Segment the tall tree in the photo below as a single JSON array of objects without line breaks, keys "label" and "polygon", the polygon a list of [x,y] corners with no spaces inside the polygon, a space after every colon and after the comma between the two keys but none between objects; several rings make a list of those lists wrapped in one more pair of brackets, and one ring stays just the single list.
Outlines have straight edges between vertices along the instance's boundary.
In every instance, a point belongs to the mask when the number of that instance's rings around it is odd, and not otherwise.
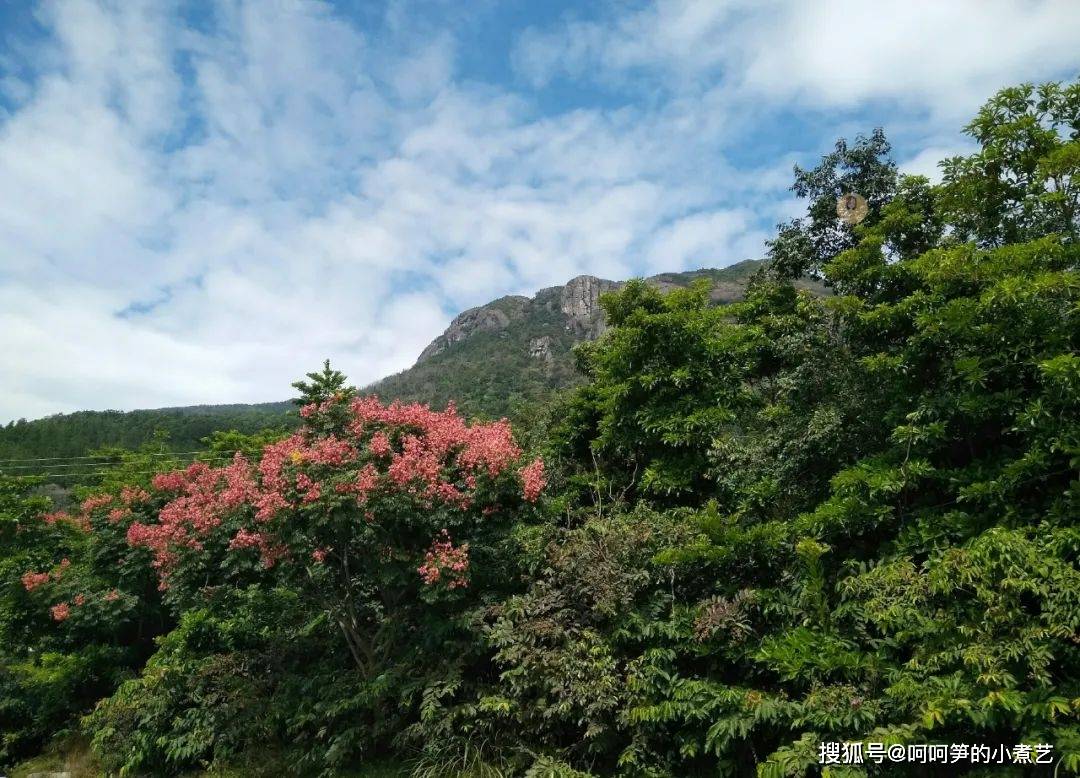
[{"label": "tall tree", "polygon": [[857,244],[855,229],[839,220],[836,213],[836,200],[843,195],[854,192],[866,199],[870,211],[862,223],[872,226],[880,217],[882,207],[895,195],[897,184],[897,167],[890,157],[891,147],[882,129],[877,128],[868,137],[859,135],[851,145],[844,139],[837,140],[833,151],[823,157],[816,167],[808,170],[796,165],[791,189],[799,198],[808,200],[806,217],[795,219],[779,226],[777,237],[768,243],[772,274],[779,278],[797,278],[805,274],[818,275],[825,262]]}]

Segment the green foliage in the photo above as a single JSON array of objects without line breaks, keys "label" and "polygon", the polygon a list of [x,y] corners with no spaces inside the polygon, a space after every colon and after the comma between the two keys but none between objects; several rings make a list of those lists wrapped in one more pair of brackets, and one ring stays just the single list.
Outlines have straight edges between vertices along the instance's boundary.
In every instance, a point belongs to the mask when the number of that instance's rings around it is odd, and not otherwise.
[{"label": "green foliage", "polygon": [[46,474],[65,474],[57,482],[64,484],[71,483],[64,469],[48,468],[49,462],[26,462],[30,459],[84,456],[103,448],[136,449],[163,438],[169,450],[186,452],[202,448],[203,439],[217,431],[230,429],[249,434],[269,429],[297,426],[299,420],[286,402],[262,405],[228,405],[133,411],[82,411],[70,414],[60,414],[32,421],[21,420],[0,427],[0,461],[0,473],[11,475]]},{"label": "green foliage", "polygon": [[[522,439],[543,452],[550,497],[528,508],[516,491],[517,447],[504,484],[453,511],[395,487],[378,494],[362,524],[348,485],[371,452],[354,455],[345,471],[306,448],[276,449],[283,507],[260,525],[304,564],[267,569],[251,548],[225,553],[248,514],[254,482],[230,481],[235,499],[194,545],[173,549],[157,496],[138,497],[116,515],[102,505],[66,520],[38,520],[48,506],[26,481],[0,480],[0,758],[8,761],[75,723],[97,697],[104,697],[81,723],[108,770],[132,775],[251,764],[261,750],[298,774],[345,774],[358,766],[407,761],[415,776],[633,777],[862,775],[859,769],[818,766],[820,742],[1053,744],[1062,774],[1080,772],[1080,261],[1075,187],[1078,85],[1003,89],[967,128],[979,150],[945,163],[943,184],[897,175],[883,133],[838,146],[815,170],[796,170],[795,192],[809,201],[807,218],[781,227],[768,271],[757,274],[741,300],[719,306],[714,279],[667,292],[637,281],[602,299],[611,329],[597,341],[576,347],[581,385],[543,411],[533,411]],[[328,365],[301,383],[304,446],[351,433],[366,447],[373,430],[342,414],[352,391]],[[476,567],[467,590],[421,588],[415,572],[435,530],[465,532]],[[511,360],[448,376],[436,391],[482,413],[496,394],[509,404],[514,372],[537,368]],[[502,334],[486,331],[435,355],[394,384],[403,394],[435,392],[456,365],[492,354]],[[146,551],[126,544],[123,532],[136,521],[155,530],[176,571],[164,599],[156,590]],[[147,483],[150,451],[120,454],[110,490]],[[836,222],[834,197],[849,189],[869,197],[870,215],[854,229]],[[254,460],[276,436],[213,435],[210,457],[239,449]],[[328,487],[295,505],[300,471]],[[197,519],[220,491],[217,481],[188,503]],[[820,275],[832,294],[814,294],[793,278]],[[460,481],[448,460],[431,469],[432,480]],[[54,623],[47,606],[86,598]],[[405,446],[408,435],[390,427],[384,446]],[[570,353],[548,312],[555,351]],[[513,400],[540,400],[562,377],[543,387]],[[527,327],[502,331],[525,345]]]},{"label": "green foliage", "polygon": [[[818,741],[1054,743],[1067,766],[1077,764],[1075,725],[1080,709],[1078,537],[1080,442],[1080,261],[1070,161],[1076,137],[1076,84],[1005,90],[990,101],[968,130],[982,148],[969,159],[949,161],[940,188],[918,178],[895,179],[883,137],[859,142],[856,156],[843,144],[814,171],[797,171],[796,191],[810,199],[808,220],[783,229],[774,248],[773,272],[756,280],[743,302],[718,311],[691,293],[662,296],[635,284],[604,301],[615,330],[579,351],[590,383],[575,394],[553,432],[554,449],[568,462],[577,499],[600,509],[612,497],[685,508],[690,533],[653,556],[672,571],[671,608],[654,616],[627,683],[620,734],[628,742],[617,763],[623,772],[683,775],[739,773],[755,762],[763,775],[797,775],[814,770]],[[856,229],[839,226],[830,215],[835,196],[858,181],[881,195]],[[808,270],[821,272],[834,297],[799,294],[784,278]],[[521,676],[542,687],[543,671],[516,657]],[[615,631],[609,628],[589,637],[610,652]],[[548,694],[540,710],[558,711]]]},{"label": "green foliage", "polygon": [[1030,83],[999,91],[981,109],[965,130],[981,146],[975,154],[946,160],[942,166],[946,181],[942,190],[944,210],[958,240],[971,241],[987,247],[1031,240],[1049,232],[1076,238],[1080,184],[1080,128],[1076,119],[1080,112],[1080,83],[1064,84],[1053,82],[1036,87]]},{"label": "green foliage", "polygon": [[495,650],[494,660],[501,669],[498,714],[529,734],[531,743],[553,748],[573,748],[584,754],[609,755],[618,739],[618,717],[627,704],[628,647],[633,646],[663,600],[650,592],[657,575],[648,558],[675,529],[667,520],[645,512],[641,515],[591,520],[578,529],[553,533],[548,543],[542,563],[528,592],[510,599],[491,611],[488,640]]},{"label": "green foliage", "polygon": [[[141,605],[129,594],[110,602],[94,596],[95,591],[103,593],[123,581],[126,590],[150,583],[147,574],[118,568],[108,549],[117,542],[115,537],[93,544],[79,526],[65,519],[47,523],[38,518],[50,508],[48,499],[34,495],[27,479],[0,479],[0,767],[40,748],[45,740],[66,730],[74,716],[113,690],[127,672],[146,658],[148,643],[160,621],[152,595]],[[52,602],[81,595],[87,599],[84,609],[76,609],[68,630],[59,632],[42,601],[44,595]],[[29,592],[22,579],[25,572],[49,570],[49,580]]]},{"label": "green foliage", "polygon": [[[123,775],[176,772],[194,765],[210,766],[235,762],[269,742],[284,740],[290,727],[300,729],[305,701],[294,696],[298,690],[285,681],[313,658],[325,656],[328,631],[324,625],[305,623],[310,616],[299,607],[296,595],[288,590],[250,588],[222,593],[205,607],[184,612],[177,627],[159,641],[159,648],[138,677],[127,681],[86,719],[84,725],[93,735],[93,746],[106,769]],[[311,759],[300,747],[293,758],[302,763]]]},{"label": "green foliage", "polygon": [[309,381],[298,380],[291,385],[300,395],[292,401],[296,405],[301,406],[312,404],[317,405],[327,401],[345,399],[353,397],[356,393],[355,389],[348,385],[346,375],[330,367],[330,359],[324,361],[323,371],[305,374]]},{"label": "green foliage", "polygon": [[879,127],[869,137],[859,136],[851,146],[844,138],[837,141],[834,151],[824,157],[816,168],[808,171],[796,165],[791,190],[800,198],[808,199],[807,216],[779,225],[777,237],[769,242],[770,274],[779,278],[796,279],[808,273],[816,275],[828,260],[858,243],[857,231],[836,219],[836,201],[842,195],[857,193],[866,199],[870,210],[863,224],[875,224],[881,217],[883,207],[895,196],[897,184],[897,168],[889,156],[892,147]]}]

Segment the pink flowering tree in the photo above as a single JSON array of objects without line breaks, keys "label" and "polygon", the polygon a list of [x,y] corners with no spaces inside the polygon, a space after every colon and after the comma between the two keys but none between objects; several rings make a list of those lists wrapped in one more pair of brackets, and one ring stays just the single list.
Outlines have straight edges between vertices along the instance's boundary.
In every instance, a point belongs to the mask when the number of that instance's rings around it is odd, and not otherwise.
[{"label": "pink flowering tree", "polygon": [[[545,489],[544,462],[524,454],[506,421],[467,423],[452,406],[445,411],[360,397],[332,377],[322,376],[310,386],[302,384],[301,428],[289,436],[244,447],[222,466],[200,461],[126,486],[119,479],[63,513],[31,510],[12,529],[12,538],[35,539],[33,552],[13,558],[6,592],[44,647],[129,646],[120,661],[109,651],[97,652],[119,670],[139,666],[154,647],[154,637],[173,628],[211,652],[227,651],[208,625],[262,624],[269,641],[294,641],[282,651],[312,651],[314,663],[334,669],[347,656],[360,672],[348,675],[349,727],[369,732],[416,706],[426,679],[446,679],[450,663],[461,678],[477,679],[493,670],[479,631],[485,609],[521,581],[514,526],[538,516]],[[289,615],[264,611],[257,603],[288,603]],[[111,676],[97,686],[113,688]]]},{"label": "pink flowering tree", "polygon": [[25,595],[56,625],[63,624],[63,629],[48,631],[52,645],[85,645],[87,641],[100,640],[130,644],[149,641],[165,624],[158,597],[148,585],[152,580],[147,569],[145,555],[132,549],[126,539],[126,527],[133,521],[154,515],[160,503],[146,488],[123,487],[117,494],[102,493],[89,495],[67,511],[46,511],[29,518],[18,529],[18,536],[32,541],[45,552],[37,555],[35,562],[24,566],[18,581]]},{"label": "pink flowering tree", "polygon": [[213,590],[271,576],[293,587],[330,616],[340,629],[354,662],[366,673],[372,673],[405,643],[415,645],[423,623],[441,622],[440,629],[485,595],[502,575],[506,531],[540,499],[544,485],[543,462],[524,458],[507,421],[469,424],[452,408],[438,412],[421,405],[388,404],[341,389],[302,405],[302,430],[265,448],[257,462],[238,454],[230,464],[218,468],[197,462],[186,469],[156,476],[152,483],[161,505],[155,516],[132,519],[120,502],[107,514],[126,524],[126,539],[131,548],[146,552],[165,596],[186,604],[213,595]]},{"label": "pink flowering tree", "polygon": [[84,712],[132,671],[141,666],[154,648],[153,638],[169,625],[144,553],[126,544],[124,519],[114,524],[109,515],[115,511],[148,517],[154,510],[148,491],[92,495],[59,512],[49,499],[33,494],[34,480],[0,477],[0,734],[0,764],[13,762],[40,747],[43,741],[71,724],[72,717]]}]

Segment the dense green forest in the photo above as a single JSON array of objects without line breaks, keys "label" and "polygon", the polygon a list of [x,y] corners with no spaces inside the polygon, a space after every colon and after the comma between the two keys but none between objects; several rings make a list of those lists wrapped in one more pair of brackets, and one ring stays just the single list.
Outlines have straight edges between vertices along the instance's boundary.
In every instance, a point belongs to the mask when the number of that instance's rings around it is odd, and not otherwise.
[{"label": "dense green forest", "polygon": [[[793,191],[807,203],[806,216],[781,225],[743,300],[716,306],[708,282],[665,293],[638,281],[602,297],[610,330],[574,350],[582,383],[525,414],[516,426],[362,396],[328,365],[296,384],[299,429],[213,435],[205,463],[130,453],[72,509],[58,513],[27,479],[0,478],[0,765],[11,766],[42,751],[77,755],[83,774],[161,775],[210,770],[247,774],[688,778],[693,776],[1028,775],[1030,765],[829,764],[823,744],[980,744],[1050,754],[1058,775],[1080,769],[1080,83],[1007,88],[991,98],[967,127],[975,153],[942,161],[942,183],[899,174],[883,131],[838,143],[813,169],[796,168]],[[850,191],[866,197],[869,214],[854,228],[836,218],[836,200]],[[795,281],[818,278],[832,293],[815,295]]]},{"label": "dense green forest", "polygon": [[[48,461],[83,456],[102,447],[138,448],[151,442],[162,442],[173,451],[190,451],[202,447],[204,439],[216,431],[229,430],[251,433],[270,428],[294,428],[299,421],[289,403],[270,403],[261,405],[222,405],[130,411],[84,411],[68,414],[59,414],[30,422],[23,419],[10,422],[0,430],[0,472],[12,472],[4,463],[15,461],[26,469],[48,473]],[[27,461],[34,459],[47,460],[40,465]]]}]

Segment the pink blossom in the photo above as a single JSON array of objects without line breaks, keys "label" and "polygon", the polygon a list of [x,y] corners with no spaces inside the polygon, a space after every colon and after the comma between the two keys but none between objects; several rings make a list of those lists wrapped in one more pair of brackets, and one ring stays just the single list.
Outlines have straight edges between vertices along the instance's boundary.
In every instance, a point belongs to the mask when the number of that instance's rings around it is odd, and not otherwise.
[{"label": "pink blossom", "polygon": [[171,472],[155,474],[152,479],[152,484],[154,488],[160,491],[178,491],[184,486],[185,478],[183,471],[175,471]]},{"label": "pink blossom", "polygon": [[356,495],[357,504],[362,505],[367,501],[368,495],[376,489],[379,483],[379,473],[373,464],[367,463],[357,475],[355,482],[338,484],[334,489],[339,493],[345,494],[352,493]]},{"label": "pink blossom", "polygon": [[[468,468],[485,468],[490,476],[496,476],[521,454],[513,440],[509,422],[504,419],[494,423],[467,426],[451,404],[444,412],[438,412],[419,404],[405,405],[395,402],[385,407],[374,396],[355,399],[351,407],[354,416],[353,431],[357,436],[373,424],[411,428],[418,433],[423,442],[423,448],[441,458],[460,450],[459,461]],[[374,453],[378,454],[382,447],[381,438],[378,443],[373,435]]]},{"label": "pink blossom", "polygon": [[384,456],[390,453],[391,447],[388,436],[382,431],[379,431],[374,434],[369,442],[368,447],[371,452],[377,456]]},{"label": "pink blossom", "polygon": [[312,553],[312,557],[314,561],[320,564],[323,564],[328,553],[328,549],[320,547],[315,549]]},{"label": "pink blossom", "polygon": [[128,545],[146,547],[154,552],[154,565],[163,575],[169,571],[177,559],[175,549],[179,547],[202,550],[201,539],[221,524],[226,514],[252,502],[258,497],[258,491],[251,473],[251,466],[239,452],[230,465],[214,468],[202,462],[195,462],[184,470],[155,477],[155,488],[164,488],[175,493],[174,497],[160,509],[157,523],[148,525],[136,522],[127,531]]},{"label": "pink blossom", "polygon": [[147,491],[139,487],[126,487],[121,490],[121,500],[125,506],[131,506],[138,503],[143,503],[149,501],[151,496]]},{"label": "pink blossom", "polygon": [[342,399],[342,395],[338,393],[320,403],[318,407],[319,412],[326,412]]},{"label": "pink blossom", "polygon": [[50,612],[53,619],[58,622],[62,622],[70,616],[70,607],[66,602],[62,602],[51,607]]},{"label": "pink blossom", "polygon": [[356,458],[357,452],[353,445],[345,441],[332,436],[313,442],[305,452],[305,461],[319,465],[340,466]]},{"label": "pink blossom", "polygon": [[491,424],[477,425],[469,429],[467,447],[459,459],[463,464],[485,468],[491,477],[496,476],[521,455],[520,449],[513,440],[511,427],[506,418]]},{"label": "pink blossom", "polygon": [[123,508],[115,508],[110,511],[108,515],[108,519],[110,523],[117,523],[130,516],[132,512],[128,506]]},{"label": "pink blossom", "polygon": [[81,503],[81,509],[84,514],[89,514],[98,508],[106,506],[111,504],[113,500],[113,496],[106,494],[101,494],[88,497]]},{"label": "pink blossom", "polygon": [[267,568],[273,567],[276,562],[287,555],[287,549],[283,546],[273,542],[269,536],[263,533],[253,532],[241,527],[233,538],[229,545],[229,550],[255,548],[259,550],[262,565]]},{"label": "pink blossom", "polygon": [[317,413],[318,409],[317,404],[311,403],[301,407],[299,414],[302,418],[307,419],[313,416]]},{"label": "pink blossom", "polygon": [[268,521],[283,510],[290,506],[286,498],[277,492],[263,492],[257,499],[255,503],[256,511],[256,520],[264,522]]},{"label": "pink blossom", "polygon": [[75,606],[83,606],[86,602],[86,597],[81,592],[75,596],[74,601]]},{"label": "pink blossom", "polygon": [[286,491],[289,485],[285,476],[285,468],[288,463],[298,464],[303,461],[305,446],[301,435],[295,434],[288,438],[265,447],[258,469],[261,480],[258,496],[255,501],[257,512],[256,518],[260,521],[269,521],[279,512],[289,507]]},{"label": "pink blossom", "polygon": [[358,491],[362,493],[372,492],[378,486],[379,478],[379,474],[374,465],[369,463],[359,472],[356,483]]},{"label": "pink blossom", "polygon": [[538,458],[523,468],[519,471],[522,481],[524,498],[531,503],[536,501],[546,485],[543,459]]},{"label": "pink blossom", "polygon": [[51,526],[54,525],[59,521],[72,521],[72,517],[68,514],[64,512],[51,512],[43,515],[41,518],[44,523]]},{"label": "pink blossom", "polygon": [[[475,505],[483,481],[518,472],[526,499],[536,501],[544,487],[543,463],[539,460],[521,468],[521,453],[506,419],[494,423],[468,425],[452,405],[442,412],[419,404],[383,403],[371,396],[348,401],[349,418],[343,434],[320,436],[310,427],[265,447],[256,466],[238,454],[229,465],[214,468],[200,461],[183,470],[154,477],[154,488],[167,493],[168,498],[155,519],[140,519],[127,528],[128,545],[150,549],[161,587],[187,551],[201,551],[205,542],[228,527],[243,527],[229,538],[229,548],[235,551],[255,547],[267,568],[289,555],[275,531],[277,523],[302,506],[319,504],[326,491],[353,495],[369,523],[388,506],[393,516],[403,496],[411,498],[414,510],[433,509],[437,506],[463,511],[475,509],[488,515],[493,505]],[[422,575],[455,587],[467,585],[468,547],[454,547],[446,535],[433,542]],[[310,415],[344,404],[343,395],[306,412]],[[121,493],[123,504],[145,501],[144,494]]]},{"label": "pink blossom", "polygon": [[447,587],[453,589],[467,586],[467,575],[469,566],[468,551],[468,543],[458,547],[453,546],[448,531],[443,529],[439,538],[433,541],[431,548],[426,552],[424,562],[417,570],[425,584],[431,585],[443,580]]},{"label": "pink blossom", "polygon": [[308,503],[316,502],[321,496],[322,484],[314,480],[304,473],[300,473],[297,477],[296,481],[297,489],[302,492],[302,503]]},{"label": "pink blossom", "polygon": [[26,591],[30,592],[48,582],[50,578],[49,573],[44,573],[26,572],[20,579]]},{"label": "pink blossom", "polygon": [[229,550],[241,549],[261,546],[265,541],[261,533],[249,531],[245,528],[240,528],[229,544]]},{"label": "pink blossom", "polygon": [[232,463],[220,470],[220,476],[224,478],[225,486],[220,495],[220,503],[223,508],[235,508],[250,502],[258,495],[257,486],[252,476],[250,465],[244,456],[238,452],[234,456]]},{"label": "pink blossom", "polygon": [[104,595],[104,600],[108,602],[114,602],[120,599],[120,594],[117,589],[113,589]]}]

